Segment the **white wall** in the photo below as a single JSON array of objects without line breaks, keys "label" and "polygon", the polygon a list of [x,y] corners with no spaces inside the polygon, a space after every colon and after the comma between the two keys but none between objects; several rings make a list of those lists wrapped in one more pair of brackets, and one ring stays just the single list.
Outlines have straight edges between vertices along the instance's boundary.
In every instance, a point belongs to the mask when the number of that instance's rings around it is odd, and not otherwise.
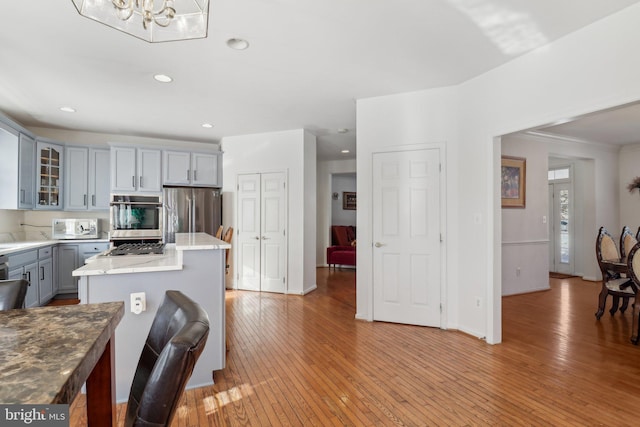
[{"label": "white wall", "polygon": [[636,177],[640,176],[640,144],[623,147],[619,154],[619,180],[618,191],[620,203],[620,215],[619,228],[608,230],[613,234],[619,235],[623,225],[629,226],[635,235],[640,225],[640,195],[637,189],[630,193],[627,189],[628,184]]},{"label": "white wall", "polygon": [[[371,164],[371,151],[394,140],[398,144],[437,139],[447,142],[447,243],[447,314],[450,326],[497,343],[502,340],[501,329],[501,211],[499,193],[499,170],[501,149],[499,136],[639,100],[640,96],[640,56],[635,54],[640,47],[640,5],[639,3],[462,84],[455,88],[436,89],[358,101],[358,196],[362,206],[371,202]],[[357,316],[371,318],[371,253],[358,250]],[[594,223],[616,223],[615,204],[599,202],[594,207]],[[370,246],[370,213],[358,210],[358,240]],[[613,202],[618,196],[618,189],[595,179],[594,188],[596,194],[614,193]],[[475,306],[475,299],[482,296],[487,304],[479,310]],[[596,161],[594,167],[596,177],[607,168]]]},{"label": "white wall", "polygon": [[[231,226],[236,228],[236,199],[237,175],[244,173],[277,172],[286,172],[288,181],[288,228],[287,232],[288,258],[288,293],[303,294],[315,288],[315,266],[316,200],[315,137],[301,129],[288,131],[228,137],[223,138],[222,147],[224,152],[223,163],[223,222],[226,227]],[[228,276],[233,281],[226,286],[235,287],[236,274],[232,255],[230,272]]]},{"label": "white wall", "polygon": [[532,142],[530,137],[520,134],[502,137],[502,155],[526,158],[525,208],[502,208],[502,295],[511,295],[541,290],[549,289],[549,254],[548,223],[542,219],[548,217],[548,157],[546,144]]},{"label": "white wall", "polygon": [[356,159],[347,159],[349,160],[327,161],[317,162],[317,208],[316,261],[317,266],[326,266],[326,249],[330,244],[331,239],[330,235],[331,215],[331,178],[333,174],[350,173],[355,173],[356,169]]},{"label": "white wall", "polygon": [[[433,90],[359,100],[357,104],[357,193],[358,197],[357,226],[358,249],[357,254],[357,284],[356,317],[362,319],[373,320],[372,239],[372,157],[374,152],[404,146],[441,145],[447,157],[457,158],[458,144],[457,130],[458,102],[457,88],[441,88]],[[462,270],[458,267],[467,261],[458,258],[457,227],[443,228],[445,269],[443,275],[448,285],[443,295],[448,328],[457,328],[458,288],[458,274],[463,274],[466,280],[470,280],[467,269]],[[456,195],[458,190],[459,170],[455,162],[445,162],[444,169],[447,192],[441,195],[441,200],[446,209],[446,221],[456,225],[458,213]],[[472,182],[475,178],[465,172],[465,176]]]},{"label": "white wall", "polygon": [[338,193],[338,198],[334,200],[332,196],[331,201],[331,225],[356,225],[356,210],[347,210],[343,209],[343,192],[356,192],[356,178],[355,174],[344,175],[340,174],[334,174],[332,177],[331,193]]}]

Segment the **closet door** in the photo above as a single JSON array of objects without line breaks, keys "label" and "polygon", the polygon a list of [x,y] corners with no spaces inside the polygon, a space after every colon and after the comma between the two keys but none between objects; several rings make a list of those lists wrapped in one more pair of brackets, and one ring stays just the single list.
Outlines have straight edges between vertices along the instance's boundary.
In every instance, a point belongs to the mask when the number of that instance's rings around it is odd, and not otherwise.
[{"label": "closet door", "polygon": [[238,215],[237,228],[238,262],[237,289],[286,293],[286,267],[287,263],[286,240],[286,177],[284,173],[265,173],[263,174],[244,174],[238,176]]},{"label": "closet door", "polygon": [[261,267],[261,291],[285,293],[285,285],[286,275],[285,271],[286,259],[286,226],[285,222],[286,214],[286,198],[285,177],[283,173],[264,173],[261,178]]},{"label": "closet door", "polygon": [[238,249],[237,253],[238,259],[237,266],[237,285],[238,289],[260,291],[260,247],[261,243],[260,224],[260,174],[238,175],[238,217],[236,235]]}]

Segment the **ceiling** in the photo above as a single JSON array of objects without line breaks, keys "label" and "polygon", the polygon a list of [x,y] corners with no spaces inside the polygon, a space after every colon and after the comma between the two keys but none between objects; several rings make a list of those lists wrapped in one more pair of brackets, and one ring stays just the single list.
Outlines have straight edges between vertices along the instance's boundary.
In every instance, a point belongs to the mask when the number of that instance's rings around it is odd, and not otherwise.
[{"label": "ceiling", "polygon": [[[207,39],[151,44],[80,16],[70,0],[49,0],[36,2],[14,1],[6,9],[0,32],[0,110],[24,125],[215,143],[228,136],[305,128],[318,136],[318,159],[354,158],[355,154],[355,99],[371,97],[458,84],[634,3],[639,0],[375,0],[211,0]],[[588,118],[546,130],[593,137],[610,119]],[[251,44],[248,50],[238,51],[227,48],[226,39],[243,38]],[[640,111],[636,108],[620,120],[615,132],[620,132]],[[171,84],[156,83],[151,76],[160,73],[174,77]],[[77,113],[60,112],[62,106],[75,107]],[[202,127],[203,122],[215,125],[210,130]],[[350,154],[339,153],[346,147]],[[597,138],[610,138],[608,133]]]},{"label": "ceiling", "polygon": [[580,142],[594,143],[619,146],[640,143],[640,104],[636,103],[575,118],[567,118],[564,122],[540,128],[534,131],[536,134],[567,138]]}]

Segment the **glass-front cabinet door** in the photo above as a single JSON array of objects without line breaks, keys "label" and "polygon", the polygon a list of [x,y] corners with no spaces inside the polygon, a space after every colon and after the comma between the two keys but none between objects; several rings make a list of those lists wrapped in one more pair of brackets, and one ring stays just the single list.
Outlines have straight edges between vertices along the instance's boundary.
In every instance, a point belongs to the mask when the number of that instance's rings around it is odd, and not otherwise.
[{"label": "glass-front cabinet door", "polygon": [[63,179],[62,170],[62,159],[63,147],[59,145],[38,141],[37,146],[38,176],[36,184],[38,189],[37,196],[36,205],[38,209],[62,209],[62,196],[61,191]]}]

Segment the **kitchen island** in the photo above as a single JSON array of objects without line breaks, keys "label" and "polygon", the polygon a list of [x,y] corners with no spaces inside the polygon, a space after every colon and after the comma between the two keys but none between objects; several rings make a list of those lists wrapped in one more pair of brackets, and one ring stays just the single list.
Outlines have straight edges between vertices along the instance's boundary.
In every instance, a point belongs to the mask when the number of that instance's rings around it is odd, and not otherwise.
[{"label": "kitchen island", "polygon": [[[176,244],[167,244],[163,255],[136,255],[103,257],[99,256],[73,272],[74,276],[80,276],[79,297],[82,304],[117,301],[125,301],[125,314],[115,335],[116,373],[116,401],[121,402],[127,401],[130,387],[141,352],[156,312],[167,290],[178,290],[201,305],[208,314],[210,321],[210,332],[205,348],[195,367],[187,388],[213,384],[213,371],[222,369],[225,365],[225,251],[230,245],[205,233],[176,233]],[[132,313],[131,293],[145,292],[146,310],[139,314]]]}]

